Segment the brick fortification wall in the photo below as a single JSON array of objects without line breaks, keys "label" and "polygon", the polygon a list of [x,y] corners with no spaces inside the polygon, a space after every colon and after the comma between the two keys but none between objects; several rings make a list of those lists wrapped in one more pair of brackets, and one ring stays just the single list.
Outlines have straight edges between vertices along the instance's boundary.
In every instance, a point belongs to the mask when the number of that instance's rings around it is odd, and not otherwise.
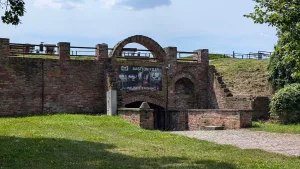
[{"label": "brick fortification wall", "polygon": [[106,90],[102,87],[105,81],[103,64],[101,62],[91,61],[70,61],[50,60],[19,58],[2,58],[0,64],[0,115],[28,114],[55,113],[104,113],[105,107]]},{"label": "brick fortification wall", "polygon": [[233,95],[230,90],[226,88],[226,84],[222,81],[222,76],[216,71],[214,66],[210,66],[209,76],[210,82],[210,89],[209,96],[211,105],[210,108],[217,109],[226,109],[247,110],[253,110],[253,118],[252,120],[264,119],[268,119],[270,115],[269,112],[270,97],[264,96],[241,95]]},{"label": "brick fortification wall", "polygon": [[[209,80],[208,79],[208,50],[206,49],[196,50],[195,53],[197,53],[195,59],[197,62],[192,63],[188,62],[177,62],[177,47],[168,47],[163,49],[155,44],[153,40],[140,35],[131,37],[119,42],[114,48],[110,56],[114,71],[109,76],[111,83],[117,82],[118,73],[113,73],[118,71],[118,66],[157,66],[162,68],[162,91],[118,91],[118,101],[119,107],[125,107],[126,105],[134,102],[143,101],[157,105],[161,107],[166,107],[166,93],[168,92],[168,106],[171,109],[179,109],[183,110],[190,109],[204,109],[209,108],[208,87]],[[116,61],[116,57],[120,56],[121,49],[129,43],[133,43],[134,42],[139,43],[151,50],[153,55],[157,60],[157,62],[145,61]],[[166,67],[170,65],[170,69],[166,75]],[[167,85],[169,90],[167,92]],[[169,83],[167,84],[167,78]]]},{"label": "brick fortification wall", "polygon": [[27,114],[29,113],[38,114],[42,112],[42,70],[42,62],[37,60],[16,58],[3,59],[2,57],[0,64],[0,115],[21,114]]},{"label": "brick fortification wall", "polygon": [[[121,42],[122,45],[114,48],[116,54],[115,58],[108,58],[108,48],[107,44],[100,44],[96,46],[96,57],[95,61],[78,61],[70,60],[70,43],[64,42],[58,43],[59,60],[41,59],[19,58],[9,57],[9,39],[0,39],[0,58],[1,70],[0,74],[1,78],[0,87],[1,100],[0,115],[28,114],[57,113],[105,113],[106,105],[106,91],[110,89],[117,89],[118,65],[154,66],[158,66],[162,67],[162,83],[163,87],[162,91],[145,91],[125,92],[118,91],[118,103],[119,107],[123,107],[127,104],[137,101],[146,101],[157,105],[161,107],[165,107],[166,93],[169,92],[169,108],[178,109],[199,108],[203,109],[208,108],[208,80],[207,76],[208,58],[208,50],[198,50],[196,55],[197,63],[182,63],[177,61],[177,47],[170,47],[163,49],[157,45],[154,41],[146,37],[141,36],[137,36]],[[136,40],[151,50],[154,56],[158,56],[158,62],[140,61],[116,61],[116,57],[126,44],[134,42]],[[170,64],[171,68],[166,75],[166,66]],[[168,85],[169,91],[167,91],[167,77],[169,82]]]},{"label": "brick fortification wall", "polygon": [[[175,110],[171,116],[172,130],[183,130],[187,128],[188,118],[187,114],[181,113],[191,109],[199,109],[198,114],[203,114],[208,115],[201,109],[222,109],[253,110],[253,117],[258,118],[267,117],[269,98],[246,96],[236,96],[232,95],[213,66],[209,66],[209,57],[207,49],[197,50],[194,52],[196,62],[179,62],[177,59],[177,48],[173,47],[161,48],[156,42],[149,38],[138,35],[126,39],[117,44],[109,57],[108,52],[108,48],[107,44],[98,44],[96,47],[96,56],[95,61],[80,61],[70,60],[70,43],[63,42],[58,44],[59,60],[19,58],[15,58],[9,57],[9,39],[0,39],[0,115],[31,114],[56,113],[106,113],[106,90],[118,90],[118,66],[156,66],[162,68],[162,91],[117,91],[118,96],[117,101],[119,108],[135,102],[148,102],[162,108],[166,108],[166,95],[168,92],[168,106],[169,110]],[[122,51],[124,46],[133,42],[139,43],[149,49],[157,60],[155,62],[147,60],[143,61],[117,61],[117,57],[121,56]],[[214,114],[221,114],[220,110],[209,114],[213,117],[219,117]],[[139,121],[140,125],[145,123],[145,126],[149,126],[148,121]],[[171,66],[167,73],[166,66]],[[134,115],[133,121],[137,121]],[[168,81],[168,91],[167,88],[167,79]]]}]

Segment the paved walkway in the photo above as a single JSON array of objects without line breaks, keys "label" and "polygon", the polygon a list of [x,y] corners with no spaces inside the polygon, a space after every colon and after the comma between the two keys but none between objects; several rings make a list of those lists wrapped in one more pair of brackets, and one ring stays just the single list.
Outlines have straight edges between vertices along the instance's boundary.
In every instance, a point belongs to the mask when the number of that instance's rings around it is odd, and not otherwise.
[{"label": "paved walkway", "polygon": [[290,156],[300,156],[300,134],[288,134],[270,133],[257,131],[241,130],[224,130],[222,131],[187,131],[171,132],[171,133],[183,135],[193,138],[210,141],[210,142],[214,142],[220,144],[228,144],[233,145],[239,147],[243,149],[261,149],[270,152],[278,153]]}]

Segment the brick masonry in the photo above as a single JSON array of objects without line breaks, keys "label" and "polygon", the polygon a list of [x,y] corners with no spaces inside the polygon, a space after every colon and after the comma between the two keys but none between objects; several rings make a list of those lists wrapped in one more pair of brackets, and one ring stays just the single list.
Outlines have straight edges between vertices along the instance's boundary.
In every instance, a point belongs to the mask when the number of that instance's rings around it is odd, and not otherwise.
[{"label": "brick masonry", "polygon": [[154,129],[154,119],[153,114],[154,110],[152,109],[148,109],[130,108],[121,108],[123,109],[118,109],[118,112],[119,116],[120,116],[129,122],[135,125],[145,129]]},{"label": "brick masonry", "polygon": [[9,39],[4,38],[0,38],[0,60],[8,56],[9,54]]},{"label": "brick masonry", "polygon": [[27,114],[60,113],[104,113],[106,101],[105,90],[106,89],[99,87],[104,85],[104,68],[102,63],[93,61],[67,61],[51,60],[20,58],[6,58],[0,62],[0,77],[1,81],[0,86],[0,106],[0,115]]},{"label": "brick masonry", "polygon": [[227,129],[237,129],[247,127],[251,127],[252,125],[252,110],[232,110],[212,109],[210,110],[208,109],[204,110],[188,110],[188,129],[191,130],[198,130],[204,127],[205,126],[223,126]]},{"label": "brick masonry", "polygon": [[58,52],[60,60],[66,61],[64,60],[70,60],[70,43],[68,42],[61,42],[57,44],[58,48]]},{"label": "brick masonry", "polygon": [[[252,110],[236,110],[214,109],[188,109],[190,110],[181,111],[175,110],[169,111],[167,123],[168,123],[168,130],[175,131],[194,130],[198,130],[203,129],[204,126],[223,126],[227,129],[237,129],[244,128],[252,126]],[[153,110],[149,110],[147,115],[146,113],[140,109],[136,108],[124,108],[118,110],[119,115],[125,119],[129,122],[140,127],[148,129],[153,129],[154,120],[153,117]]]},{"label": "brick masonry", "polygon": [[[31,114],[60,113],[106,113],[106,90],[118,90],[118,66],[155,66],[162,67],[162,91],[137,91],[133,92],[123,91],[118,91],[118,107],[121,108],[129,104],[136,102],[147,102],[158,106],[162,108],[166,108],[166,95],[168,91],[168,106],[169,110],[174,110],[170,116],[172,130],[184,130],[188,128],[189,116],[185,112],[190,112],[189,110],[194,109],[198,110],[199,114],[209,115],[202,109],[219,109],[253,110],[253,117],[258,118],[267,117],[269,98],[264,97],[244,96],[234,96],[226,87],[220,74],[218,74],[213,66],[209,66],[208,57],[208,49],[196,50],[195,58],[198,62],[177,62],[177,48],[173,47],[161,48],[157,42],[150,38],[141,35],[137,35],[119,42],[109,55],[107,44],[100,44],[96,45],[96,54],[95,61],[82,61],[70,60],[70,43],[66,42],[58,43],[59,51],[59,60],[20,58],[9,57],[9,39],[0,38],[0,115]],[[135,42],[141,44],[150,50],[155,58],[158,58],[155,62],[135,60],[125,61],[116,60],[121,53],[124,46]],[[221,110],[215,110],[216,112],[210,114],[220,119],[224,119]],[[132,116],[133,121],[138,121],[134,112]],[[167,72],[165,67],[170,65],[170,69]],[[232,129],[239,126],[230,124]],[[227,110],[223,113],[232,116]],[[167,79],[169,83],[167,92]],[[245,117],[245,122],[249,119]],[[145,123],[140,121],[140,125]]]},{"label": "brick masonry", "polygon": [[216,71],[214,66],[210,66],[209,77],[209,82],[214,85],[210,85],[209,100],[210,98],[210,108],[217,109],[227,109],[248,110],[253,110],[253,119],[251,120],[267,119],[270,117],[269,108],[270,101],[270,97],[264,96],[242,95],[233,95],[229,89],[228,89],[222,79],[222,76]]}]

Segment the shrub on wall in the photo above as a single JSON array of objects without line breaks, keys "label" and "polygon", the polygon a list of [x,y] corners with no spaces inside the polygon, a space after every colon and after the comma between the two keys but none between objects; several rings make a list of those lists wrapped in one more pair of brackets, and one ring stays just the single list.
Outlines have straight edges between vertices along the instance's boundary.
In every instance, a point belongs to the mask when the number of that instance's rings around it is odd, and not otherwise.
[{"label": "shrub on wall", "polygon": [[294,84],[288,85],[281,89],[276,93],[272,99],[271,106],[270,104],[271,110],[271,115],[274,116],[278,116],[280,121],[285,124],[290,123],[300,123],[300,84],[298,83]]}]

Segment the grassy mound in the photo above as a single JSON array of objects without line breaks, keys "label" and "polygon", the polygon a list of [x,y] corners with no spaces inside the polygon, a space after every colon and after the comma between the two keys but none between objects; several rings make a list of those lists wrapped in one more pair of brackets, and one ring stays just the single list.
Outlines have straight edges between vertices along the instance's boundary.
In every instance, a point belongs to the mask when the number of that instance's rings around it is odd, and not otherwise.
[{"label": "grassy mound", "polygon": [[223,79],[227,86],[232,92],[234,94],[245,94],[260,95],[262,96],[267,95],[271,95],[271,88],[268,82],[268,71],[267,73],[268,60],[264,60],[240,59],[224,58],[222,59],[212,60],[210,64],[215,66],[218,72],[219,72],[223,75]]},{"label": "grassy mound", "polygon": [[258,168],[298,168],[300,165],[300,159],[295,157],[287,157],[258,150],[242,150],[232,146],[222,145],[218,145],[204,141],[200,141],[185,137],[157,131],[147,131],[134,126],[117,117],[73,115],[56,115],[52,116],[44,116],[20,118],[0,118],[0,168],[24,168],[28,169],[35,168],[51,169],[68,168],[76,169],[103,168],[176,168],[207,168],[211,169]]},{"label": "grassy mound", "polygon": [[252,126],[251,130],[258,131],[264,131],[268,132],[283,133],[300,134],[300,124],[293,124],[287,125],[276,123],[274,122],[273,124],[270,120],[269,122],[253,122],[253,128]]}]

